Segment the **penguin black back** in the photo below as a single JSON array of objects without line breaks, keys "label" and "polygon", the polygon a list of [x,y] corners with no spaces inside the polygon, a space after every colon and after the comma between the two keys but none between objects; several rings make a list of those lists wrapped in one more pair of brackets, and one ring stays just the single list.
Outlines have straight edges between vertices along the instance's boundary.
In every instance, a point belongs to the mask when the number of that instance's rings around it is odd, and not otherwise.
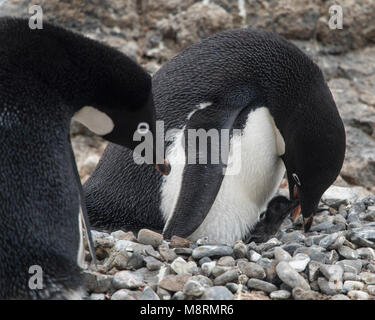
[{"label": "penguin black back", "polygon": [[[45,23],[42,30],[29,30],[27,20],[20,19],[0,18],[0,126],[0,221],[0,299],[79,298],[85,285],[80,260],[84,255],[81,231],[81,209],[80,187],[69,136],[70,121],[74,115],[91,129],[113,142],[133,149],[136,145],[131,138],[140,122],[147,122],[153,132],[155,118],[150,77],[140,66],[116,50],[70,31]],[[42,271],[43,288],[32,289],[28,283],[32,275],[28,269],[33,266],[39,266]]]}]

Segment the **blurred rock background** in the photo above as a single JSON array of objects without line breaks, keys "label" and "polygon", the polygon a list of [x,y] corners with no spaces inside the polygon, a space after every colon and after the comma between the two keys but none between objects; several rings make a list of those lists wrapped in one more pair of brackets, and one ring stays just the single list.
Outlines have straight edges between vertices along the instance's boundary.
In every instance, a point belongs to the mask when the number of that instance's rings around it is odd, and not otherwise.
[{"label": "blurred rock background", "polygon": [[[45,20],[79,32],[117,48],[137,61],[151,73],[155,72],[166,62],[186,47],[212,34],[226,29],[250,26],[268,29],[276,32],[290,40],[302,49],[321,67],[334,96],[341,115],[345,123],[347,135],[347,150],[345,162],[341,174],[336,184],[342,186],[356,186],[363,194],[368,191],[375,192],[375,0],[369,0],[182,0],[41,0],[37,1],[9,0],[0,4],[0,16],[30,17],[28,10],[32,4],[42,5]],[[73,123],[71,132],[73,144],[82,181],[87,179],[95,167],[106,145],[102,139],[95,136],[77,123]],[[334,4],[343,6],[343,29],[331,30],[327,24],[330,18],[329,9]]]}]

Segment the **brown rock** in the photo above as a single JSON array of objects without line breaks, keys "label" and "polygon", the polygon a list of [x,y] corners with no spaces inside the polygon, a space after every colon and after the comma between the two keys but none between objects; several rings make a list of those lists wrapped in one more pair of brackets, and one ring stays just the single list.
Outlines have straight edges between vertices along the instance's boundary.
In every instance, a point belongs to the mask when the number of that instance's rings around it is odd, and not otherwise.
[{"label": "brown rock", "polygon": [[159,282],[159,287],[166,290],[173,292],[182,291],[185,284],[191,276],[192,275],[169,275],[165,277]]},{"label": "brown rock", "polygon": [[169,246],[171,247],[169,248],[189,248],[191,244],[192,243],[188,240],[174,235],[175,236],[172,236]]}]

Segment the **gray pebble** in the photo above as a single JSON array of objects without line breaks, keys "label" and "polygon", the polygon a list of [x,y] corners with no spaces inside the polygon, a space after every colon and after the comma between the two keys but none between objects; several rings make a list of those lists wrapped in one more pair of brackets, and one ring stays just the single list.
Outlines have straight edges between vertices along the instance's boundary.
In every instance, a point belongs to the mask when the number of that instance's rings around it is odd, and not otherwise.
[{"label": "gray pebble", "polygon": [[278,290],[270,293],[270,298],[274,300],[285,300],[290,298],[291,297],[291,293],[289,291],[283,290]]},{"label": "gray pebble", "polygon": [[295,231],[288,233],[282,236],[281,240],[283,243],[298,242],[302,242],[305,240],[305,236],[299,231]]},{"label": "gray pebble", "polygon": [[297,300],[319,300],[321,299],[321,295],[317,292],[310,290],[305,290],[301,288],[297,287],[292,290],[292,294],[294,299]]},{"label": "gray pebble", "polygon": [[141,300],[160,300],[160,298],[154,291],[150,286],[146,286],[143,290],[141,296]]},{"label": "gray pebble", "polygon": [[343,287],[344,292],[346,292],[354,290],[362,290],[364,288],[364,284],[362,282],[358,281],[357,281],[348,280],[344,282]]},{"label": "gray pebble", "polygon": [[375,285],[368,285],[367,288],[367,292],[372,295],[375,296]]},{"label": "gray pebble", "polygon": [[359,258],[359,257],[358,253],[354,250],[346,246],[343,246],[338,249],[338,252],[342,258],[351,260],[350,259],[354,260]]},{"label": "gray pebble", "polygon": [[228,288],[234,295],[238,290],[239,288],[239,285],[235,283],[231,283],[233,282],[229,283],[228,283],[225,285],[227,289]]},{"label": "gray pebble", "polygon": [[216,265],[216,261],[210,261],[212,262],[207,262],[202,264],[201,268],[202,270],[202,272],[205,276],[210,277],[214,268]]},{"label": "gray pebble", "polygon": [[195,248],[192,253],[192,257],[197,260],[197,259],[201,259],[202,257],[221,256],[232,255],[233,251],[232,247],[226,246],[206,245]]},{"label": "gray pebble", "polygon": [[200,300],[232,300],[234,297],[233,293],[230,292],[226,287],[222,286],[215,286],[205,290],[204,294],[201,296]]},{"label": "gray pebble", "polygon": [[359,258],[364,259],[371,260],[375,260],[375,250],[371,248],[360,248],[356,250],[357,254],[358,254]]},{"label": "gray pebble", "polygon": [[274,285],[265,281],[253,278],[254,279],[249,279],[247,283],[247,287],[251,289],[259,290],[268,293],[270,293],[279,289]]},{"label": "gray pebble", "polygon": [[303,253],[298,253],[288,262],[290,266],[298,272],[301,272],[305,270],[307,266],[310,261],[311,260],[309,256]]},{"label": "gray pebble", "polygon": [[185,284],[183,290],[183,292],[186,296],[199,297],[203,294],[205,290],[204,286],[202,286],[202,284],[197,281],[189,279]]},{"label": "gray pebble", "polygon": [[168,245],[160,245],[158,248],[160,254],[164,261],[165,260],[167,262],[171,262],[175,260],[177,257],[177,256],[174,250],[170,249],[169,249]]},{"label": "gray pebble", "polygon": [[244,263],[240,265],[240,271],[244,274],[249,278],[254,278],[262,280],[266,277],[266,273],[264,269],[261,265],[251,262],[247,262],[249,263]]},{"label": "gray pebble", "polygon": [[136,300],[140,298],[140,293],[136,293],[133,291],[126,289],[121,289],[117,291],[112,295],[111,300]]},{"label": "gray pebble", "polygon": [[118,271],[114,276],[112,282],[114,288],[119,289],[136,289],[140,287],[144,286],[143,279],[142,277],[135,273],[130,271]]},{"label": "gray pebble", "polygon": [[229,282],[237,281],[239,274],[239,270],[237,269],[233,269],[225,272],[219,276],[214,279],[214,284],[215,286],[219,286],[224,285]]},{"label": "gray pebble", "polygon": [[325,276],[327,280],[332,281],[342,281],[343,277],[344,269],[339,265],[332,265],[323,264],[320,268],[321,273]]},{"label": "gray pebble", "polygon": [[146,264],[147,269],[151,271],[155,271],[160,269],[163,265],[163,263],[153,257],[149,256],[148,256],[144,258],[144,260]]},{"label": "gray pebble", "polygon": [[276,266],[276,270],[277,274],[282,281],[292,288],[301,287],[301,288],[306,290],[310,290],[310,287],[306,280],[296,271],[290,266],[288,262],[284,261],[282,261]]},{"label": "gray pebble", "polygon": [[232,267],[236,265],[234,258],[231,256],[223,256],[222,258],[221,256],[217,262],[218,267],[219,266],[223,266]]},{"label": "gray pebble", "polygon": [[236,259],[238,259],[246,257],[247,252],[247,248],[245,244],[241,241],[236,243],[235,244],[233,247],[233,254]]},{"label": "gray pebble", "polygon": [[308,265],[308,274],[309,280],[310,282],[315,281],[318,279],[320,272],[320,268],[322,264],[318,262],[314,261],[310,261]]},{"label": "gray pebble", "polygon": [[204,263],[208,262],[211,262],[212,260],[208,257],[204,257],[200,259],[199,258],[198,265],[201,267]]},{"label": "gray pebble", "polygon": [[89,292],[98,293],[103,293],[107,292],[111,288],[113,277],[112,275],[105,275],[100,273],[94,272],[85,272],[86,274],[88,290]]},{"label": "gray pebble", "polygon": [[292,259],[292,256],[286,251],[280,247],[276,247],[274,250],[274,256],[277,261],[288,261]]},{"label": "gray pebble", "polygon": [[370,298],[369,294],[363,291],[355,290],[351,290],[353,291],[349,291],[347,294],[348,297],[353,300],[369,300]]},{"label": "gray pebble", "polygon": [[102,293],[93,293],[89,296],[89,300],[105,300],[105,295]]},{"label": "gray pebble", "polygon": [[361,272],[359,275],[362,281],[369,285],[375,285],[375,275],[374,273],[366,272]]},{"label": "gray pebble", "polygon": [[345,259],[337,262],[336,265],[339,265],[343,267],[345,272],[348,272],[358,274],[361,272],[362,266],[362,261],[360,260],[349,260]]},{"label": "gray pebble", "polygon": [[343,285],[342,281],[329,281],[325,278],[323,277],[319,277],[317,281],[319,287],[321,292],[328,295],[335,295],[342,292],[343,286]]},{"label": "gray pebble", "polygon": [[343,276],[343,280],[345,281],[348,280],[355,281],[359,281],[361,280],[359,275],[355,274],[356,273],[344,272]]},{"label": "gray pebble", "polygon": [[250,250],[248,253],[248,259],[253,262],[257,262],[262,256],[260,254],[253,250]]},{"label": "gray pebble", "polygon": [[182,291],[178,291],[176,292],[175,292],[171,298],[173,300],[186,300],[186,297]]},{"label": "gray pebble", "polygon": [[333,295],[331,298],[331,300],[349,300],[351,299],[346,296],[347,295],[341,294],[336,294],[338,295]]}]

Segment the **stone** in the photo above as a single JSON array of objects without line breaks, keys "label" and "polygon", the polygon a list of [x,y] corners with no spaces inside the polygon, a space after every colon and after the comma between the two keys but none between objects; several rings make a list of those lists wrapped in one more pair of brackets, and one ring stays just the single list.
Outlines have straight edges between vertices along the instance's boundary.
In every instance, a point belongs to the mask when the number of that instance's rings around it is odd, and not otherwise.
[{"label": "stone", "polygon": [[202,286],[202,284],[197,281],[189,279],[185,284],[183,288],[183,292],[185,296],[199,297],[203,294],[205,290],[204,286]]},{"label": "stone", "polygon": [[163,300],[171,300],[172,296],[170,292],[169,291],[164,289],[159,286],[157,288],[157,292],[156,292],[160,299]]},{"label": "stone", "polygon": [[344,282],[343,287],[344,292],[348,292],[354,290],[362,290],[364,288],[364,284],[363,283],[359,281],[354,281],[348,280]]},{"label": "stone", "polygon": [[171,248],[189,248],[191,244],[191,241],[187,239],[179,237],[174,235],[175,236],[172,236],[169,246]]},{"label": "stone", "polygon": [[116,240],[114,241],[121,240],[127,240],[132,241],[136,240],[136,238],[133,232],[129,231],[130,232],[125,232],[121,230],[118,230],[113,232],[112,231],[111,236]]},{"label": "stone", "polygon": [[371,295],[375,296],[375,285],[368,285],[367,288],[367,292]]},{"label": "stone", "polygon": [[317,292],[310,290],[305,290],[301,288],[297,287],[292,290],[292,292],[293,298],[296,300],[320,300],[322,299],[322,295]]},{"label": "stone", "polygon": [[221,256],[217,262],[218,267],[219,266],[223,266],[232,267],[236,265],[234,258],[231,256],[223,256],[222,258]]},{"label": "stone", "polygon": [[232,247],[226,246],[209,245],[206,245],[195,248],[192,253],[192,257],[197,260],[197,259],[201,259],[202,257],[223,256],[228,256],[232,255],[233,251]]},{"label": "stone", "polygon": [[358,197],[358,193],[355,189],[351,188],[341,187],[333,185],[332,186],[328,188],[325,192],[322,197],[322,201],[329,206],[338,209],[341,204],[346,204],[354,202]]},{"label": "stone", "polygon": [[159,283],[159,287],[161,288],[172,292],[183,291],[184,286],[187,281],[189,280],[190,276],[191,275],[168,275],[162,279]]},{"label": "stone", "polygon": [[342,281],[344,270],[342,266],[338,265],[330,265],[323,264],[320,268],[321,273],[325,276],[327,280],[332,281]]},{"label": "stone", "polygon": [[192,275],[197,273],[198,272],[198,268],[195,262],[193,261],[186,262],[183,258],[179,257],[178,257],[170,264],[171,268],[175,273],[180,275],[185,274],[187,274]]},{"label": "stone", "polygon": [[276,270],[277,274],[282,281],[290,287],[292,288],[301,287],[301,288],[306,290],[310,290],[310,287],[306,280],[295,270],[290,266],[288,262],[284,261],[280,261],[276,267]]},{"label": "stone", "polygon": [[322,264],[318,262],[314,261],[310,261],[308,265],[308,278],[310,282],[315,281],[318,279],[320,272],[320,268]]},{"label": "stone", "polygon": [[323,277],[319,277],[317,281],[320,291],[325,294],[330,295],[335,295],[342,292],[343,286],[343,285],[342,281],[336,280],[329,281],[325,278]]},{"label": "stone", "polygon": [[245,244],[241,241],[238,242],[237,241],[233,247],[233,255],[235,259],[238,259],[245,258],[247,253],[247,248]]},{"label": "stone", "polygon": [[369,285],[375,285],[375,275],[374,273],[366,272],[361,272],[359,275],[362,281]]},{"label": "stone", "polygon": [[200,298],[200,300],[233,300],[234,296],[232,292],[229,291],[226,287],[222,286],[215,286],[213,287],[207,288],[203,294]]},{"label": "stone", "polygon": [[105,295],[102,293],[93,293],[89,296],[89,300],[97,300],[95,301],[101,300],[105,300]]},{"label": "stone", "polygon": [[348,280],[355,281],[359,281],[361,280],[360,276],[354,273],[346,272],[344,272],[343,279],[344,281]]},{"label": "stone", "polygon": [[266,273],[263,267],[255,263],[251,262],[246,262],[248,263],[244,263],[239,266],[240,271],[244,274],[249,278],[254,278],[262,280],[266,277]]},{"label": "stone", "polygon": [[225,286],[234,294],[238,291],[239,287],[239,285],[235,283],[227,283]]},{"label": "stone", "polygon": [[182,291],[177,291],[179,292],[175,292],[171,298],[173,300],[186,300],[186,296],[185,295]]},{"label": "stone", "polygon": [[202,271],[203,274],[208,277],[211,276],[213,270],[216,265],[216,261],[213,261],[209,262],[203,263],[201,267]]},{"label": "stone", "polygon": [[307,266],[310,261],[311,260],[309,256],[303,253],[298,253],[291,259],[293,260],[288,261],[289,265],[298,272],[301,272],[305,270]]},{"label": "stone", "polygon": [[143,278],[133,272],[129,271],[118,271],[114,276],[112,282],[114,288],[119,289],[136,289],[144,286]]},{"label": "stone", "polygon": [[140,296],[140,294],[130,290],[126,289],[121,289],[117,291],[111,296],[111,300],[138,300]]},{"label": "stone", "polygon": [[343,294],[336,294],[338,295],[333,295],[331,298],[331,300],[350,300],[350,298]]},{"label": "stone", "polygon": [[153,257],[149,256],[148,256],[144,258],[144,260],[146,264],[146,268],[151,271],[160,270],[160,269],[163,265],[163,263]]},{"label": "stone", "polygon": [[166,262],[170,262],[174,261],[177,257],[176,253],[173,250],[169,249],[168,245],[160,245],[158,248],[161,256]]},{"label": "stone", "polygon": [[292,256],[286,251],[280,247],[276,247],[274,251],[274,256],[277,261],[288,261],[292,259]]},{"label": "stone", "polygon": [[115,241],[113,237],[107,233],[101,232],[95,230],[91,230],[91,234],[94,246],[96,249],[96,247],[111,248],[114,246]]},{"label": "stone", "polygon": [[350,260],[344,259],[346,260],[343,260],[336,262],[336,265],[338,265],[342,266],[345,272],[348,272],[358,274],[360,273],[362,268],[362,264],[361,260]]},{"label": "stone", "polygon": [[270,293],[270,298],[274,300],[286,300],[290,298],[291,297],[291,293],[289,291],[283,290],[277,290]]},{"label": "stone", "polygon": [[354,250],[346,246],[341,246],[338,250],[339,255],[345,259],[350,259],[355,260],[359,258],[359,257],[358,253]]},{"label": "stone", "polygon": [[240,274],[238,269],[233,269],[225,272],[219,276],[214,279],[214,284],[215,286],[219,286],[224,285],[229,282],[237,281],[239,274]]},{"label": "stone", "polygon": [[302,242],[305,240],[305,236],[299,231],[295,231],[288,233],[282,236],[281,240],[283,243],[298,242]]},{"label": "stone", "polygon": [[189,248],[174,248],[174,252],[178,255],[189,256],[191,256],[193,249]]},{"label": "stone", "polygon": [[150,286],[146,286],[143,290],[141,296],[141,300],[160,300],[160,298],[154,291]]},{"label": "stone", "polygon": [[375,250],[371,248],[360,248],[356,250],[357,253],[359,258],[364,259],[371,260],[375,260]]},{"label": "stone", "polygon": [[250,250],[248,253],[248,259],[252,262],[257,262],[262,256],[260,254],[253,250]]},{"label": "stone", "polygon": [[278,288],[274,285],[265,281],[254,278],[248,280],[247,285],[248,288],[262,291],[268,293],[278,290]]},{"label": "stone", "polygon": [[363,291],[357,290],[351,290],[353,291],[349,291],[347,294],[348,297],[353,300],[369,300],[370,298],[369,294]]},{"label": "stone", "polygon": [[113,276],[111,275],[106,275],[99,273],[90,271],[90,272],[86,271],[87,284],[88,292],[99,293],[104,293],[108,291],[111,287]]}]

